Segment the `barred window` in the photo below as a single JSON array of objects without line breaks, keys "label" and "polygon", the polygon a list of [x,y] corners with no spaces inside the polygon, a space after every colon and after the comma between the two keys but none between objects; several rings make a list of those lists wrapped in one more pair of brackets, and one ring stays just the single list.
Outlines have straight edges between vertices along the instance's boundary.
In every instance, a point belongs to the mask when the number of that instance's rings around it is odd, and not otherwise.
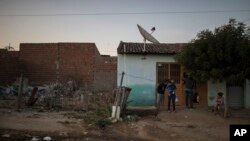
[{"label": "barred window", "polygon": [[170,63],[157,63],[157,79],[158,83],[162,82],[163,81],[166,79],[172,79],[176,82],[174,83],[180,83],[180,77],[181,69],[180,64]]}]

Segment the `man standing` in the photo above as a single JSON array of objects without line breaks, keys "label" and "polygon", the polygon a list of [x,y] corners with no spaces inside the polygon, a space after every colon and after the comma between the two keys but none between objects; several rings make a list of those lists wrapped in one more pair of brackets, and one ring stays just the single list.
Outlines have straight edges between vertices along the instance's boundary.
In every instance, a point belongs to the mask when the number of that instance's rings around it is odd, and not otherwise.
[{"label": "man standing", "polygon": [[175,106],[176,92],[176,84],[175,86],[174,81],[172,78],[168,84],[167,83],[168,97],[168,112],[170,112],[170,106],[171,102],[173,106],[173,112],[175,112]]},{"label": "man standing", "polygon": [[185,94],[186,106],[188,109],[192,109],[193,107],[193,88],[195,85],[195,81],[188,75],[184,77],[183,81],[185,85],[185,90],[184,88]]}]

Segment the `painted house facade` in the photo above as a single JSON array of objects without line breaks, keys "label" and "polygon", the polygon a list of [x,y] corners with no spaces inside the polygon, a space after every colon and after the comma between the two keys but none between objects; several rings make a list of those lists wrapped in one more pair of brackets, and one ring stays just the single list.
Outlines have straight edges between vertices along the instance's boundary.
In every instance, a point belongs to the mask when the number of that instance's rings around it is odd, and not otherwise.
[{"label": "painted house facade", "polygon": [[[144,44],[140,43],[120,42],[117,50],[118,54],[117,73],[117,83],[119,86],[121,82],[121,78],[123,71],[125,74],[121,85],[132,88],[129,98],[129,106],[154,106],[156,102],[156,90],[158,83],[168,78],[174,79],[176,83],[177,89],[177,95],[179,100],[178,105],[184,105],[184,84],[182,83],[183,73],[183,69],[181,65],[174,59],[175,54],[181,51],[185,44],[180,43],[170,44],[158,44],[146,43],[144,51]],[[201,89],[206,92],[201,95],[206,99],[207,94],[206,91],[206,84],[200,84],[205,86],[205,89]],[[166,95],[164,98],[164,105],[168,104]],[[206,105],[208,100],[203,100]]]},{"label": "painted house facade", "polygon": [[[121,85],[132,88],[129,98],[129,106],[154,106],[156,103],[156,90],[158,83],[168,78],[174,79],[176,83],[177,89],[177,96],[179,100],[178,105],[185,105],[184,85],[182,82],[184,71],[183,67],[174,59],[175,54],[179,52],[184,48],[186,44],[181,43],[169,44],[157,44],[147,43],[144,51],[144,44],[140,43],[120,42],[117,50],[118,54],[117,59],[117,83],[119,86],[121,82],[121,78],[123,71],[125,74]],[[250,83],[247,79],[244,84],[227,84],[224,82],[216,82],[210,81],[197,83],[197,86],[195,90],[199,95],[200,100],[199,105],[206,106],[214,106],[215,99],[218,92],[228,93],[229,107],[238,109],[245,108],[250,109]],[[167,96],[164,96],[164,106],[168,105],[167,104]]]},{"label": "painted house facade", "polygon": [[227,93],[228,99],[228,104],[230,108],[235,109],[250,109],[250,82],[249,80],[245,80],[245,82],[241,83],[237,83],[229,84],[225,82],[220,82],[208,81],[208,106],[212,106],[214,105],[214,101],[216,97],[216,95],[219,91],[225,93],[223,94]]}]

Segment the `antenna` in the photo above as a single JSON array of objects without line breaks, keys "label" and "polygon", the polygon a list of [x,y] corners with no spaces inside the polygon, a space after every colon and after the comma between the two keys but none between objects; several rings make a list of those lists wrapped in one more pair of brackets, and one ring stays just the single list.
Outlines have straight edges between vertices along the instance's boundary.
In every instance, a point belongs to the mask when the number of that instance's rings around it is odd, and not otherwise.
[{"label": "antenna", "polygon": [[4,47],[4,49],[7,49],[9,51],[14,51],[15,50],[14,47],[10,46],[10,44],[9,42],[9,46]]},{"label": "antenna", "polygon": [[[150,41],[150,42],[158,44],[159,43],[161,43],[159,41],[154,38],[151,34],[154,32],[155,28],[154,26],[151,30],[153,31],[150,33],[149,33],[143,28],[138,24],[137,25],[137,26],[139,30],[141,35],[143,36],[144,40],[144,45],[143,52],[147,51],[145,49],[146,44],[146,40]],[[142,59],[145,59],[145,55],[144,58]]]}]

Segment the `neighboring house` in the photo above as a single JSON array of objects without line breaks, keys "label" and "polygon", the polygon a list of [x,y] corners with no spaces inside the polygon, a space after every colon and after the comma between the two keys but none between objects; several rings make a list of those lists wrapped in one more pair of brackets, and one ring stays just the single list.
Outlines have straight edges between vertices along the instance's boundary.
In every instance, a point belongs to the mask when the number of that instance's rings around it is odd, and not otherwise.
[{"label": "neighboring house", "polygon": [[243,108],[250,109],[250,81],[248,80],[247,80],[243,83],[238,83],[228,84],[224,82],[220,82],[208,81],[208,106],[212,106],[214,105],[214,101],[216,98],[216,96],[217,92],[221,91],[222,92],[225,94],[227,93],[228,99],[228,104],[230,108],[235,109],[241,109]]},{"label": "neighboring house", "polygon": [[[144,44],[142,43],[120,42],[117,50],[118,54],[117,58],[117,84],[120,85],[121,77],[123,72],[125,73],[122,85],[128,87],[132,88],[129,98],[129,106],[154,106],[156,102],[156,88],[159,82],[167,78],[170,78],[175,80],[177,88],[177,95],[179,99],[178,105],[185,105],[184,85],[182,81],[183,75],[184,73],[183,68],[174,58],[175,54],[181,51],[185,47],[186,43],[180,43],[168,44],[164,43],[158,44],[147,43],[145,46],[145,53],[144,50]],[[246,80],[245,84],[227,84],[224,82],[218,83],[211,81],[197,83],[196,91],[199,95],[200,101],[199,105],[208,106],[213,106],[214,104],[217,93],[220,91],[224,93],[228,92],[229,106],[232,108],[250,108],[250,81]],[[164,105],[168,104],[167,103],[167,96],[164,96]]]}]

